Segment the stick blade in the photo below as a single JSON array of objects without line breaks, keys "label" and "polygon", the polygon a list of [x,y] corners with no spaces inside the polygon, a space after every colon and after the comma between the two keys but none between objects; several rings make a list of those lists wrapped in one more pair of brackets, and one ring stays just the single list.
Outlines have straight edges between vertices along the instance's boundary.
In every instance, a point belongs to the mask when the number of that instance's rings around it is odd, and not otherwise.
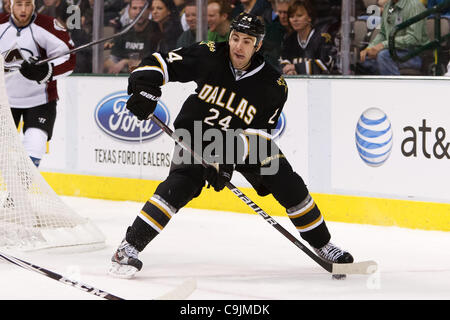
[{"label": "stick blade", "polygon": [[185,281],[180,285],[168,292],[154,299],[155,300],[183,300],[189,297],[192,293],[197,287],[197,283],[195,279],[189,279]]},{"label": "stick blade", "polygon": [[375,273],[378,269],[378,265],[375,261],[371,260],[369,261],[365,261],[354,263],[339,264],[333,263],[332,268],[332,274],[370,274]]}]

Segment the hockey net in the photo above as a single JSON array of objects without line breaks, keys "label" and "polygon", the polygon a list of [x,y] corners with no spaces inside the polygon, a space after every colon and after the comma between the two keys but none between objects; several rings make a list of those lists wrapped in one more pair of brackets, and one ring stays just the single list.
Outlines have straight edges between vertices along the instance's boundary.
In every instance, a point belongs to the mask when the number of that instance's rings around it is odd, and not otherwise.
[{"label": "hockey net", "polygon": [[34,250],[61,247],[83,246],[96,249],[104,243],[104,236],[98,228],[88,219],[81,217],[68,207],[58,196],[47,183],[27,155],[13,120],[5,88],[4,63],[3,58],[0,54],[0,247],[23,250]]}]

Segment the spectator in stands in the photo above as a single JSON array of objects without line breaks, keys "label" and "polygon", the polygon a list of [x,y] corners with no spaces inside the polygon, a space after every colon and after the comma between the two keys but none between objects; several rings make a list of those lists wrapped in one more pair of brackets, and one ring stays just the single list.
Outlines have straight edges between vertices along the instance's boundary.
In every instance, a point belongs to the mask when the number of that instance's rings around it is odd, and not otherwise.
[{"label": "spectator in stands", "polygon": [[152,32],[155,33],[155,38],[158,38],[156,51],[169,52],[177,47],[177,41],[183,31],[180,20],[180,17],[173,0],[153,0],[152,5],[152,14],[153,28]]},{"label": "spectator in stands", "polygon": [[218,42],[228,41],[228,39],[231,21],[230,17],[231,13],[231,7],[228,0],[208,0],[207,12],[208,30],[208,40]]},{"label": "spectator in stands", "polygon": [[69,16],[67,12],[68,5],[66,1],[64,0],[43,0],[41,6],[36,6],[37,10],[35,11],[40,14],[51,16],[57,19],[61,24],[65,26],[66,25],[66,21]]},{"label": "spectator in stands", "polygon": [[114,27],[116,32],[118,32],[132,22],[133,19],[131,18],[129,14],[130,10],[130,0],[126,0],[121,3],[125,6],[120,10],[118,11],[117,16],[109,21],[109,25]]},{"label": "spectator in stands", "polygon": [[316,13],[312,4],[309,0],[294,0],[288,10],[288,15],[289,23],[293,31],[286,39],[283,46],[281,56],[281,62],[283,74],[289,75],[306,74],[310,75],[313,74],[330,73],[332,69],[335,59],[336,51],[329,34],[319,32],[315,28]]},{"label": "spectator in stands", "polygon": [[278,17],[280,24],[287,30],[285,31],[290,30],[289,20],[288,17],[288,13],[289,5],[291,4],[292,0],[274,0],[275,6],[275,11]]},{"label": "spectator in stands", "polygon": [[[391,75],[400,75],[400,68],[407,68],[420,70],[422,63],[420,56],[416,56],[407,61],[400,64],[393,60],[389,52],[388,43],[389,36],[395,26],[400,23],[424,11],[425,9],[422,3],[418,0],[391,0],[384,8],[381,23],[381,28],[378,34],[370,43],[368,47],[360,52],[360,58],[361,62],[357,69],[362,73],[368,74]],[[397,54],[401,57],[406,55],[415,47],[423,45],[428,42],[428,36],[426,30],[426,23],[424,19],[398,32],[395,41],[397,50]]]},{"label": "spectator in stands", "polygon": [[180,19],[183,30],[184,31],[186,31],[190,29],[190,28],[187,22],[186,21],[185,12],[186,0],[174,0],[175,5],[179,14],[180,14]]},{"label": "spectator in stands", "polygon": [[273,10],[267,10],[263,16],[265,25],[266,32],[261,51],[266,60],[280,72],[282,71],[280,64],[281,49],[283,45],[283,42],[290,28],[287,14],[289,6],[292,0],[272,0]]},{"label": "spectator in stands", "polygon": [[[142,57],[156,50],[156,46],[157,42],[152,38],[154,36],[149,19],[150,10],[149,7],[139,20],[134,26],[133,29],[118,38],[114,39],[110,55],[104,64],[105,72],[112,74],[125,73],[129,73],[131,55],[138,53],[142,59]],[[145,0],[131,0],[129,14],[133,20],[141,11],[147,1]]]},{"label": "spectator in stands", "polygon": [[196,35],[197,13],[197,9],[196,0],[186,0],[184,10],[184,15],[187,23],[189,27],[189,29],[183,32],[177,41],[177,47],[186,47],[196,42]]},{"label": "spectator in stands", "polygon": [[369,44],[374,34],[378,32],[378,27],[381,23],[381,18],[385,4],[390,0],[378,0],[376,5],[377,5],[379,11],[371,9],[368,13],[371,15],[359,16],[357,19],[366,20],[367,31],[362,40],[358,45],[359,52],[360,51],[364,50]]}]

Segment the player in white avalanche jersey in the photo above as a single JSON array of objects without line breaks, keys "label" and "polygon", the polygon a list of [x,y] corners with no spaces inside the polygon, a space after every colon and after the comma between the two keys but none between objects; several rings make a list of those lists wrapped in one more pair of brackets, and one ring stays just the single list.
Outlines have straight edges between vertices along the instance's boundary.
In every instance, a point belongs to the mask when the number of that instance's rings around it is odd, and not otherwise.
[{"label": "player in white avalanche jersey", "polygon": [[5,72],[19,71],[6,77],[6,89],[14,120],[17,127],[23,117],[24,146],[36,166],[38,166],[46,150],[46,144],[51,138],[56,115],[56,104],[58,97],[56,79],[71,74],[75,66],[75,55],[66,55],[50,62],[38,65],[34,62],[62,54],[73,48],[73,43],[68,32],[57,20],[51,17],[35,13],[35,5],[34,0],[11,0],[11,14],[0,16],[0,52],[3,56],[5,61]]}]

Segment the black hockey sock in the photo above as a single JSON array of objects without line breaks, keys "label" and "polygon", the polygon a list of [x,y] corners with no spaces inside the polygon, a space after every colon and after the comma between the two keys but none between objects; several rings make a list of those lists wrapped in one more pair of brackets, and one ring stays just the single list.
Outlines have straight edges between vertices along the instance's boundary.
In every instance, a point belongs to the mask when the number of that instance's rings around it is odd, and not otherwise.
[{"label": "black hockey sock", "polygon": [[318,207],[309,194],[307,198],[298,205],[287,210],[287,214],[298,231],[299,231],[302,238],[315,248],[320,248],[329,242],[330,236],[329,232],[322,215]]},{"label": "black hockey sock", "polygon": [[300,232],[300,236],[306,241],[313,247],[317,249],[321,248],[329,242],[331,238],[331,236],[324,220],[319,225],[315,227],[315,228],[305,232]]},{"label": "black hockey sock", "polygon": [[163,229],[167,224],[174,213],[173,209],[168,205],[162,199],[155,195],[149,200],[145,204],[143,208],[131,226],[127,229],[126,240],[135,247],[138,251],[142,251]]}]

